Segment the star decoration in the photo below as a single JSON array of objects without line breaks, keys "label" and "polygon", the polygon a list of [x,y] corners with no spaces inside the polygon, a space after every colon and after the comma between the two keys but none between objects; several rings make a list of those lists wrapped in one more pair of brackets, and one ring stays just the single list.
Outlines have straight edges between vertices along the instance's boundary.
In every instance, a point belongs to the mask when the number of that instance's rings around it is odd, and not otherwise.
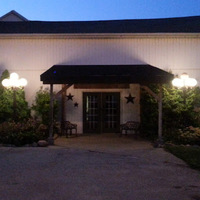
[{"label": "star decoration", "polygon": [[127,100],[127,105],[130,101],[133,105],[134,103],[134,99],[136,98],[131,96],[133,95],[129,94],[129,96],[125,97]]},{"label": "star decoration", "polygon": [[78,103],[76,101],[74,104],[74,107],[78,107]]},{"label": "star decoration", "polygon": [[68,96],[67,94],[67,98],[69,98],[66,100],[72,100],[73,102],[73,99],[74,95],[70,95],[72,94],[70,92]]}]

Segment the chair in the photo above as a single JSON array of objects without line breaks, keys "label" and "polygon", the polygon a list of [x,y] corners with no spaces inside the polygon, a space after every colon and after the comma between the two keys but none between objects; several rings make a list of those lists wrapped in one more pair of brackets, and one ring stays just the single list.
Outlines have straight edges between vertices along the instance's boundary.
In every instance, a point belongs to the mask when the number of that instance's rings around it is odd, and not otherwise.
[{"label": "chair", "polygon": [[140,126],[140,122],[132,121],[128,121],[125,123],[120,125],[120,136],[122,136],[124,130],[126,135],[127,135],[127,132],[133,130],[135,133],[137,135],[139,131]]},{"label": "chair", "polygon": [[65,126],[66,138],[68,136],[68,132],[69,130],[69,134],[72,135],[72,131],[74,128],[76,136],[77,136],[77,124],[74,124],[69,121],[65,121]]}]

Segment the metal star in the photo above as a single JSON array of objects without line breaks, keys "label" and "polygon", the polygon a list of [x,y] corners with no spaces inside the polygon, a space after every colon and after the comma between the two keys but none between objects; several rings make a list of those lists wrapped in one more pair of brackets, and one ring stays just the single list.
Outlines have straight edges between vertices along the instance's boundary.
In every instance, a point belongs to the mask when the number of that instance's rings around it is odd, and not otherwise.
[{"label": "metal star", "polygon": [[130,101],[133,105],[134,103],[134,101],[135,97],[132,97],[132,95],[130,93],[128,97],[124,97],[127,99],[127,105]]},{"label": "metal star", "polygon": [[68,96],[67,94],[67,98],[69,98],[66,100],[72,100],[73,102],[73,99],[74,95],[70,95],[72,94],[70,92]]},{"label": "metal star", "polygon": [[74,104],[74,107],[78,107],[78,103],[76,101]]}]

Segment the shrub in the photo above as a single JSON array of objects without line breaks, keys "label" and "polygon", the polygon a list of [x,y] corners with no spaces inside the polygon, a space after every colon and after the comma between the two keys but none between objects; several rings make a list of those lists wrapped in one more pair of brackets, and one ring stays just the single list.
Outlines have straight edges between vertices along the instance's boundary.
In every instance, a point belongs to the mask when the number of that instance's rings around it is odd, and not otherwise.
[{"label": "shrub", "polygon": [[200,89],[199,87],[184,89],[179,89],[175,88],[168,84],[163,86],[163,120],[164,130],[168,131],[169,130],[181,129],[190,126],[199,126],[200,122],[199,118],[200,114],[195,108],[199,107],[200,97]]},{"label": "shrub", "polygon": [[169,134],[165,135],[165,141],[168,141],[178,145],[182,144],[184,145],[188,144],[193,145],[200,145],[200,128],[195,128],[191,126],[187,127],[183,129],[180,129],[175,132],[172,133],[174,134]]},{"label": "shrub", "polygon": [[[171,139],[175,140],[175,138],[179,131],[179,129],[183,129],[190,126],[199,127],[200,125],[200,114],[199,110],[200,106],[200,88],[198,87],[191,89],[190,88],[183,90],[175,88],[170,84],[163,85],[163,133],[167,139]],[[142,134],[147,137],[151,139],[157,138],[158,128],[158,107],[157,103],[154,98],[145,91],[141,91],[141,126]],[[150,87],[153,92],[158,93],[158,86],[152,85],[148,87]]]},{"label": "shrub", "polygon": [[[38,140],[45,139],[46,139],[46,136],[47,128],[45,125],[41,125],[40,123],[35,120],[31,119],[30,119],[25,122],[5,122],[0,124],[0,143],[7,144],[12,144],[16,146],[21,146],[27,144],[31,144],[35,142],[38,142]],[[43,128],[42,129],[39,127],[43,126]]]},{"label": "shrub", "polygon": [[[50,113],[50,93],[48,88],[44,89],[41,87],[39,91],[36,94],[35,100],[33,106],[32,104],[32,108],[36,113],[36,117],[39,117],[41,119],[42,123],[48,126],[49,126],[50,118],[49,111]],[[58,110],[58,102],[56,101],[54,101],[54,110],[53,112],[54,116],[54,120],[57,116]]]}]

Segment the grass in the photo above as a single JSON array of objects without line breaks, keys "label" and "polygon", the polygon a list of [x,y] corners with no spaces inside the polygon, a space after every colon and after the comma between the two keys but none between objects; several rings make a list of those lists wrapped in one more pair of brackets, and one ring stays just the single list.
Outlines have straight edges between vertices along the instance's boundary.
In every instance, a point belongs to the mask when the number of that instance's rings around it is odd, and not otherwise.
[{"label": "grass", "polygon": [[191,168],[195,169],[200,170],[200,149],[199,147],[195,147],[189,146],[191,147],[176,145],[170,146],[166,145],[165,149],[177,157],[185,161]]}]

